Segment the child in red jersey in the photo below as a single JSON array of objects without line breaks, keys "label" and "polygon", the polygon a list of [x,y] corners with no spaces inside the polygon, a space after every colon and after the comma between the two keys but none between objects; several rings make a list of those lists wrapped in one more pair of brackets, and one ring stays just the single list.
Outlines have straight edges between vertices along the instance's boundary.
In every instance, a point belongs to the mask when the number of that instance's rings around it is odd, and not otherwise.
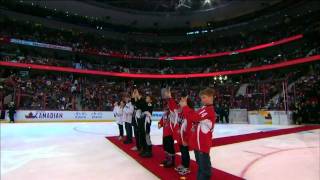
[{"label": "child in red jersey", "polygon": [[164,94],[162,98],[166,99],[166,105],[164,114],[162,118],[159,122],[158,124],[158,128],[163,128],[163,147],[166,154],[166,157],[164,161],[162,161],[161,165],[162,165],[166,168],[174,167],[175,163],[175,156],[174,141],[174,137],[178,133],[175,133],[176,131],[178,115],[176,111],[178,108],[178,106],[174,100],[171,96],[171,94],[170,89],[167,89]]},{"label": "child in red jersey", "polygon": [[[180,149],[181,155],[181,165],[178,166],[174,169],[181,175],[186,175],[190,173],[189,166],[190,166],[190,162],[189,145],[189,137],[192,125],[192,122],[188,122],[188,121],[185,117],[184,119],[183,115],[181,111],[179,114],[179,119],[178,123],[179,129],[179,137],[176,139]],[[187,99],[187,104],[189,108],[193,109],[193,104],[190,99]],[[182,98],[188,97],[186,93],[183,93]]]},{"label": "child in red jersey", "polygon": [[213,104],[213,100],[216,92],[212,89],[208,88],[201,91],[199,95],[200,95],[203,106],[196,111],[189,107],[187,103],[188,97],[182,98],[181,99],[179,104],[182,109],[183,116],[187,119],[187,121],[192,123],[192,127],[190,132],[189,141],[189,145],[192,150],[193,148],[198,166],[197,180],[209,180],[211,177],[211,168],[210,153],[210,149],[212,145],[212,135],[215,122],[216,118],[215,112]]},{"label": "child in red jersey", "polygon": [[170,126],[169,112],[170,111],[166,110],[165,111],[161,119],[158,124],[159,129],[162,128],[163,128],[163,148],[165,152],[165,158],[161,163],[161,165],[167,168],[172,167],[174,166],[175,162],[174,155],[175,157],[174,141],[173,136],[173,132]]}]

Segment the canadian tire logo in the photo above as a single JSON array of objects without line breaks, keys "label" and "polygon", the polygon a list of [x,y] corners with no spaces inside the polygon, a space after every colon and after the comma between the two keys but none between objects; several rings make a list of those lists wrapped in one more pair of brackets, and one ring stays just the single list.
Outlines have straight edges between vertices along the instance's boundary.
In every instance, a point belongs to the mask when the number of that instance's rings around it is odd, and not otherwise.
[{"label": "canadian tire logo", "polygon": [[35,114],[34,116],[32,112],[28,113],[30,114],[25,115],[25,118],[28,119],[32,119],[36,118]]}]

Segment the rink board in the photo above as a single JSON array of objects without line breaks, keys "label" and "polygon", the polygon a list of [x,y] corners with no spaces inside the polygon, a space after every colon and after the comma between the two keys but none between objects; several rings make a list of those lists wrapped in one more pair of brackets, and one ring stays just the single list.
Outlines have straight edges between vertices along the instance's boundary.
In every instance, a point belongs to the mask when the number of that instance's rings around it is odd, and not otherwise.
[{"label": "rink board", "polygon": [[[33,110],[17,110],[15,117],[15,122],[110,122],[115,121],[115,119],[112,111],[67,111]],[[238,124],[265,124],[284,125],[288,125],[292,124],[292,119],[291,112],[279,111],[248,111],[245,109],[230,109],[229,118],[231,123]],[[160,111],[154,111],[152,114],[152,120],[156,121],[160,120],[164,113]],[[5,120],[9,122],[8,111],[6,113]]]},{"label": "rink board", "polygon": [[[16,114],[15,115],[15,121],[20,122],[106,122],[115,121],[115,119],[112,111],[52,111],[32,110],[17,110]],[[163,112],[156,111],[152,113],[152,119],[155,120],[159,120],[162,116]],[[8,113],[6,112],[5,120],[9,121]]]}]

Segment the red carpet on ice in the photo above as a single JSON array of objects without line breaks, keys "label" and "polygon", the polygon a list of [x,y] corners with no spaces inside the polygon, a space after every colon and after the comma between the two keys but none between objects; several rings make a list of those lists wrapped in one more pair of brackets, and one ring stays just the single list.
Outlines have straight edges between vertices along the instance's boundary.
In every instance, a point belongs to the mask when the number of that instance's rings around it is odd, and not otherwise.
[{"label": "red carpet on ice", "polygon": [[[171,180],[180,179],[181,176],[172,168],[168,169],[160,166],[160,162],[164,159],[164,153],[161,146],[154,146],[153,151],[153,157],[148,159],[149,158],[141,158],[137,152],[130,149],[135,145],[126,145],[121,142],[123,141],[119,141],[117,137],[106,137],[107,139],[117,146],[122,150],[129,155],[143,166],[154,174],[161,179],[166,180]],[[213,176],[212,179],[217,180],[241,180],[242,178],[233,175],[217,169],[213,168],[212,169]],[[196,178],[196,173],[197,169],[196,162],[192,160],[191,159],[190,165],[191,169],[191,173],[187,176],[186,175],[186,179],[191,180],[197,179]],[[180,156],[177,155],[176,159],[176,163],[180,165]]]},{"label": "red carpet on ice", "polygon": [[[160,145],[153,147],[153,158],[148,159],[146,158],[141,158],[137,152],[130,149],[135,145],[126,145],[119,141],[117,137],[106,137],[109,141],[116,145],[119,148],[129,155],[143,166],[154,174],[161,179],[170,180],[177,179],[181,179],[181,176],[172,168],[169,169],[161,167],[159,164],[164,158],[164,153]],[[259,139],[264,138],[275,136],[288,134],[311,130],[316,129],[320,129],[319,124],[314,126],[302,126],[291,128],[276,130],[261,132],[232,136],[213,139],[213,147],[220,146],[230,144],[237,143]],[[236,176],[220,170],[212,168],[212,173],[213,175],[211,179],[218,180],[241,180],[242,178]],[[196,179],[197,166],[195,161],[191,160],[190,166],[191,168],[191,173],[185,178],[190,180]],[[176,160],[176,164],[180,164],[180,156],[177,155]]]}]

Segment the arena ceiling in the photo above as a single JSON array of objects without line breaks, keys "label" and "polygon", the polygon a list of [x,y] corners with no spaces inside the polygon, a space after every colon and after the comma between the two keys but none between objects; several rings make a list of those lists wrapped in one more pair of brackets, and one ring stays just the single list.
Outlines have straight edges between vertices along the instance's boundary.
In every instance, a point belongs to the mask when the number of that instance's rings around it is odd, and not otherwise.
[{"label": "arena ceiling", "polygon": [[210,10],[210,9],[225,5],[232,1],[233,0],[133,0],[97,0],[93,1],[87,0],[81,0],[88,3],[93,3],[99,6],[99,5],[103,7],[103,6],[107,5],[116,7],[124,9],[135,10],[149,12],[170,12],[183,11],[188,12],[193,11]]},{"label": "arena ceiling", "polygon": [[27,2],[34,3],[44,7],[81,15],[85,16],[102,18],[114,24],[132,26],[140,28],[165,28],[192,27],[202,26],[210,22],[218,22],[230,19],[252,13],[280,3],[283,0],[133,0],[70,0],[66,1],[58,0],[53,1],[47,0],[36,1],[24,1]]}]

